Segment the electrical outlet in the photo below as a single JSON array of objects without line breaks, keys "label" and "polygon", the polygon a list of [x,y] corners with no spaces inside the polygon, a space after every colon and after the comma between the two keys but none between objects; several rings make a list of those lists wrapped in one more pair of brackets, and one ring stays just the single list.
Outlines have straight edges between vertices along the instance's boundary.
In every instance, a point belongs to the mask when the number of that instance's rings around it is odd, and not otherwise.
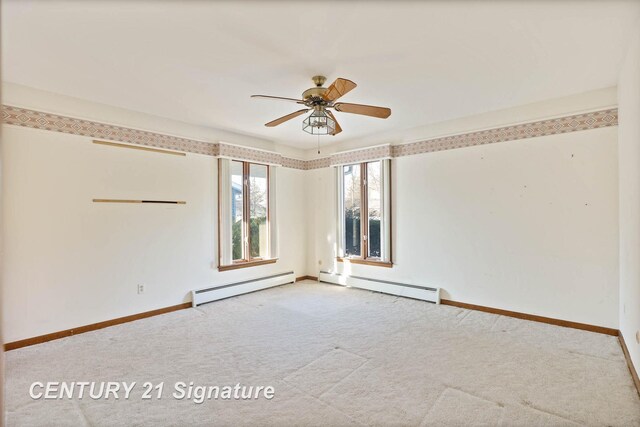
[{"label": "electrical outlet", "polygon": [[137,289],[138,294],[143,294],[145,291],[145,285],[143,284],[138,284]]}]

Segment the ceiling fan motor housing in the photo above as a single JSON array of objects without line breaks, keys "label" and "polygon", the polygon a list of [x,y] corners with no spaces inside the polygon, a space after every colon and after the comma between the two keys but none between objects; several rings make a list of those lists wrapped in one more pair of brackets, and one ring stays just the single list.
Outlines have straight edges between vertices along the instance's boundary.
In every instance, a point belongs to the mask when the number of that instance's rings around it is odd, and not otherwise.
[{"label": "ceiling fan motor housing", "polygon": [[312,88],[310,88],[303,92],[302,97],[303,100],[309,102],[310,106],[325,105],[327,104],[323,97],[327,90],[327,88],[322,87],[326,80],[326,77],[318,75],[311,78],[316,86]]},{"label": "ceiling fan motor housing", "polygon": [[308,89],[302,93],[302,100],[307,101],[322,102],[323,100],[326,104],[326,102],[322,96],[327,90],[326,88],[320,87],[316,87]]}]

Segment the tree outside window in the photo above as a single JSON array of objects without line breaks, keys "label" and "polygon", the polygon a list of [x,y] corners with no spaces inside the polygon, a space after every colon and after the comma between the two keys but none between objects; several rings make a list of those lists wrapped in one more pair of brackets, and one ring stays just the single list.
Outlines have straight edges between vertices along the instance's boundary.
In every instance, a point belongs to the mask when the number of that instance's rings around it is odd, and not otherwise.
[{"label": "tree outside window", "polygon": [[232,256],[234,262],[244,262],[252,260],[268,258],[269,251],[269,171],[268,166],[247,162],[233,161],[231,166],[232,172]]}]

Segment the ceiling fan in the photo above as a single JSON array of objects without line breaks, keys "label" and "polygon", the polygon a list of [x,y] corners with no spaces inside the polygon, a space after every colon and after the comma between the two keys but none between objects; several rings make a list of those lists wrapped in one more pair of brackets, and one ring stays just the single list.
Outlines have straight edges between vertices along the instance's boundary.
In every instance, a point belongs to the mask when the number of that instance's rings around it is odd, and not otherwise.
[{"label": "ceiling fan", "polygon": [[363,115],[385,119],[389,117],[391,113],[390,108],[359,104],[335,102],[341,97],[356,87],[356,83],[346,79],[338,78],[327,88],[323,87],[327,77],[318,75],[311,78],[316,86],[302,92],[302,99],[261,95],[251,95],[252,98],[272,99],[297,103],[305,106],[305,108],[266,123],[266,127],[274,127],[294,118],[313,110],[311,114],[303,121],[303,130],[314,135],[322,135],[326,134],[333,135],[340,133],[342,129],[330,109],[340,112]]}]

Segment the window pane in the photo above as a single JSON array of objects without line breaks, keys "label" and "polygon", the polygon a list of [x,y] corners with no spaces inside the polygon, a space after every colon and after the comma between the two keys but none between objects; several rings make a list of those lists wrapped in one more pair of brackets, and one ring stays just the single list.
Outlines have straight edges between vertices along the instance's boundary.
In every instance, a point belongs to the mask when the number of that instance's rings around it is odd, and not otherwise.
[{"label": "window pane", "polygon": [[232,187],[231,194],[232,199],[231,206],[232,211],[231,215],[232,221],[232,258],[234,261],[244,259],[243,248],[244,235],[243,234],[243,162],[233,161],[231,163],[231,183]]},{"label": "window pane", "polygon": [[380,258],[381,256],[381,196],[381,161],[367,163],[367,183],[368,189],[367,193],[368,221],[368,256],[374,258]]},{"label": "window pane", "polygon": [[343,167],[343,178],[344,186],[343,190],[344,198],[344,212],[345,256],[361,256],[361,192],[360,165],[349,165]]},{"label": "window pane", "polygon": [[250,187],[250,252],[251,258],[266,258],[268,255],[268,224],[267,220],[268,210],[268,167],[264,165],[250,164],[249,189]]}]

